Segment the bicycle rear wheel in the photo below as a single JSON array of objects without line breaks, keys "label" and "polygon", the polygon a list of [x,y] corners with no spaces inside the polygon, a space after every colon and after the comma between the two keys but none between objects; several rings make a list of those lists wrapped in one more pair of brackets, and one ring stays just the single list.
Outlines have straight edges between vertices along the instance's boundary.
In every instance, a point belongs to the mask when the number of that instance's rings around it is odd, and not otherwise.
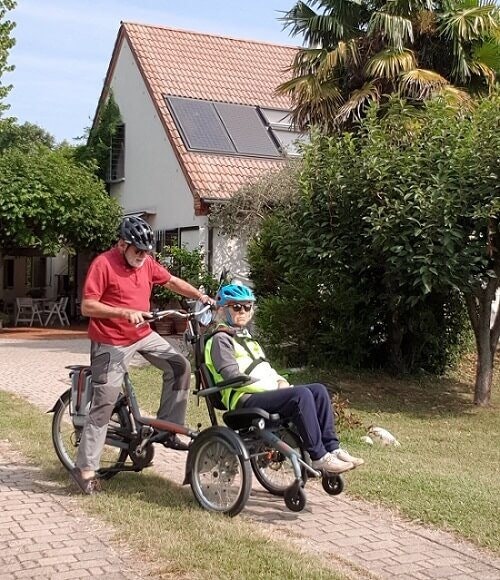
[{"label": "bicycle rear wheel", "polygon": [[[70,414],[70,408],[71,388],[61,396],[60,401],[54,413],[52,424],[52,439],[55,451],[60,461],[67,470],[75,468],[75,462],[80,442],[82,429],[74,426]],[[124,449],[107,443],[104,448],[101,458],[99,470],[96,472],[101,479],[109,479],[118,473],[117,469],[123,467],[128,456],[128,443]],[[107,441],[114,440],[118,442],[121,438],[125,442],[130,431],[130,420],[123,406],[116,406],[108,427]]]}]

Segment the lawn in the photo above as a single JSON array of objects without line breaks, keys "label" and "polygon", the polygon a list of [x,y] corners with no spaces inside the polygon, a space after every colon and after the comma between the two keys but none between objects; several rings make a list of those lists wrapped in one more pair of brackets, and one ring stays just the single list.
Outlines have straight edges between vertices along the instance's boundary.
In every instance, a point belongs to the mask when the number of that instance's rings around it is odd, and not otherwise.
[{"label": "lawn", "polygon": [[[266,578],[303,580],[307,579],[344,580],[349,577],[349,567],[331,558],[328,564],[303,554],[286,545],[286,540],[273,537],[270,530],[252,525],[242,517],[230,518],[204,511],[196,505],[189,488],[181,488],[150,472],[139,474],[123,474],[106,483],[105,493],[90,497],[78,496],[82,508],[112,525],[116,531],[116,540],[127,543],[126,550],[141,568],[142,561],[146,570],[152,569],[151,576],[160,579],[190,580],[210,578],[245,579]],[[42,467],[47,477],[67,487],[68,492],[75,493],[74,487],[70,487],[67,473],[57,461],[50,437],[51,417],[19,397],[0,391],[0,439],[7,440],[33,463]]]},{"label": "lawn", "polygon": [[[316,370],[292,377],[295,384],[320,379],[349,402],[348,412],[363,425],[349,430],[341,424],[339,430],[343,444],[348,450],[365,458],[366,465],[349,475],[348,494],[389,506],[416,521],[432,524],[468,539],[479,545],[500,553],[500,435],[500,385],[495,386],[491,408],[481,409],[472,405],[473,363],[469,356],[454,374],[444,378],[426,376],[410,379],[396,379],[383,374],[359,374]],[[141,405],[152,412],[157,409],[161,380],[157,369],[145,368],[134,371],[133,378]],[[401,447],[368,446],[359,441],[371,424],[386,428],[400,440]],[[205,427],[210,425],[204,401],[197,408],[196,397],[191,397],[187,423],[193,426],[200,422]]]}]

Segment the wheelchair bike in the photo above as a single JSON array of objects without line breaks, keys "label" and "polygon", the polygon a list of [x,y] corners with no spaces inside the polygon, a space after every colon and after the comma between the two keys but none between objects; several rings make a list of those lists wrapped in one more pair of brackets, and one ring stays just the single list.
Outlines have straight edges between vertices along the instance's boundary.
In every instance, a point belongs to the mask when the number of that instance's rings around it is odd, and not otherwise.
[{"label": "wheelchair bike", "polygon": [[[243,408],[227,411],[220,400],[223,389],[243,387],[254,381],[245,374],[227,381],[215,382],[204,360],[204,347],[211,334],[200,333],[199,320],[191,319],[185,337],[192,347],[195,360],[195,396],[205,399],[212,427],[200,433],[193,443],[187,459],[185,483],[190,483],[194,495],[199,504],[206,509],[236,515],[246,504],[251,489],[252,471],[260,484],[271,494],[282,497],[288,509],[297,512],[303,510],[306,504],[305,487],[308,477],[321,477],[323,489],[330,495],[338,495],[344,490],[344,478],[339,474],[326,474],[312,468],[308,453],[304,450],[302,441],[291,423],[285,420],[278,414],[271,414],[261,408]],[[233,486],[234,501],[228,510],[228,491]],[[222,420],[225,426],[220,426],[217,411],[222,411]],[[221,487],[221,476],[225,483]],[[237,478],[240,482],[235,486]]]},{"label": "wheelchair bike", "polygon": [[[312,468],[299,436],[280,416],[257,408],[240,409],[225,412],[222,416],[225,425],[219,425],[216,409],[224,410],[220,402],[220,394],[223,389],[245,386],[254,380],[245,375],[215,384],[204,361],[205,336],[201,331],[199,317],[209,312],[209,306],[186,313],[170,310],[155,313],[150,321],[174,315],[187,319],[186,341],[192,346],[195,360],[195,394],[206,400],[211,426],[203,430],[199,424],[196,429],[142,415],[128,373],[124,378],[123,392],[118,396],[108,428],[98,476],[104,480],[126,471],[139,472],[152,465],[155,443],[162,443],[162,435],[175,433],[187,436],[192,441],[187,454],[184,484],[189,484],[196,500],[201,507],[209,511],[235,516],[243,510],[248,500],[252,485],[252,472],[264,488],[272,494],[283,497],[286,505],[291,511],[300,511],[305,507],[306,499],[304,489],[308,476],[322,477],[323,488],[331,495],[340,494],[345,486],[341,475],[324,475]],[[71,470],[74,466],[83,427],[91,402],[92,385],[89,366],[69,366],[72,387],[62,394],[49,412],[53,412],[52,439],[56,454],[65,468]]]}]

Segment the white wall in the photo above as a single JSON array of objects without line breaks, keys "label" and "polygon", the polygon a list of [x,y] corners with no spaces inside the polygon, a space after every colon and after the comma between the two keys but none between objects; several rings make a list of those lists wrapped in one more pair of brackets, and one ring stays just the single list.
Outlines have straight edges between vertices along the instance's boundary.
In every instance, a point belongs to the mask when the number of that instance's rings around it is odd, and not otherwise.
[{"label": "white wall", "polygon": [[[195,216],[193,198],[187,182],[148,92],[128,44],[124,42],[118,57],[111,84],[114,97],[119,107],[125,127],[125,181],[112,185],[111,192],[119,201],[126,213],[141,210],[148,210],[156,215],[148,216],[148,220],[155,230],[160,230],[196,226],[200,228],[198,232],[183,232],[182,241],[190,250],[200,245],[204,250],[208,250],[208,219],[203,216]],[[228,267],[233,274],[245,277],[249,271],[244,257],[245,245],[237,240],[223,238],[214,232],[213,243],[212,270],[218,276],[223,267]]]},{"label": "white wall", "polygon": [[207,218],[194,216],[193,197],[143,80],[128,44],[125,40],[122,46],[111,83],[111,87],[125,125],[125,182],[112,185],[112,194],[117,197],[126,212],[146,209],[157,214],[147,218],[154,229],[159,230],[203,225]]},{"label": "white wall", "polygon": [[249,267],[246,258],[246,243],[239,239],[223,236],[216,230],[213,231],[213,243],[212,270],[215,276],[219,276],[224,267],[230,270],[231,275],[235,278],[239,279],[243,282],[246,282],[249,274]]}]

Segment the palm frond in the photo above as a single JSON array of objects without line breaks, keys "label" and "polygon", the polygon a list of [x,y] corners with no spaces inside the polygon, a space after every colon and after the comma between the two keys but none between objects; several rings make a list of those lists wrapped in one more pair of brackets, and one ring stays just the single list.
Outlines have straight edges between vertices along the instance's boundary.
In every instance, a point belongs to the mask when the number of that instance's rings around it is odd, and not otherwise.
[{"label": "palm frond", "polygon": [[500,42],[492,39],[490,39],[474,47],[472,53],[472,64],[471,68],[475,67],[475,63],[480,63],[492,71],[500,72]]},{"label": "palm frond", "polygon": [[394,15],[409,17],[423,10],[426,10],[430,11],[434,9],[433,0],[390,0],[380,9],[384,12]]},{"label": "palm frond", "polygon": [[415,57],[413,51],[406,49],[401,50],[391,49],[386,49],[374,55],[368,62],[366,66],[366,71],[367,75],[373,78],[382,78],[393,79],[399,76],[402,72],[412,70],[415,66]]},{"label": "palm frond", "polygon": [[452,40],[457,40],[463,42],[468,42],[493,35],[497,33],[500,27],[499,9],[494,1],[481,4],[476,1],[477,5],[451,11],[443,14],[440,18],[440,23],[439,30],[442,35]]},{"label": "palm frond", "polygon": [[322,126],[335,117],[338,109],[344,101],[337,79],[332,79],[326,82],[319,82],[317,75],[304,75],[304,76],[292,79],[279,86],[276,90],[279,94],[287,94],[291,99],[293,104],[291,116],[291,120],[298,130],[305,130],[311,125],[317,125]]},{"label": "palm frond", "polygon": [[386,12],[377,11],[373,13],[369,23],[367,32],[368,36],[376,36],[380,35],[388,41],[390,48],[391,46],[401,51],[406,41],[413,42],[414,36],[412,22],[407,18],[397,15],[392,15]]},{"label": "palm frond", "polygon": [[283,23],[283,29],[290,29],[291,36],[302,35],[306,45],[312,47],[326,47],[334,45],[340,40],[346,37],[351,37],[353,31],[352,20],[332,11],[325,14],[318,14],[306,4],[299,0],[295,6],[280,19]]},{"label": "palm frond", "polygon": [[411,99],[422,100],[426,100],[432,97],[444,87],[448,85],[448,81],[443,77],[434,71],[417,68],[406,72],[401,75],[398,82],[400,94]]},{"label": "palm frond", "polygon": [[329,78],[335,69],[344,69],[350,66],[359,67],[360,57],[358,43],[352,40],[348,42],[340,42],[336,48],[326,52],[317,69],[317,73],[321,80]]},{"label": "palm frond", "polygon": [[467,92],[452,85],[446,85],[439,90],[434,96],[435,99],[442,99],[447,104],[457,109],[465,111],[469,110],[473,108],[473,100]]},{"label": "palm frond", "polygon": [[352,92],[348,99],[338,110],[335,121],[339,126],[350,120],[356,121],[360,120],[364,112],[371,102],[378,101],[380,100],[380,93],[377,87],[372,81],[368,81],[359,89]]},{"label": "palm frond", "polygon": [[309,74],[316,73],[325,58],[327,51],[321,48],[302,48],[297,51],[289,70],[297,77]]}]

